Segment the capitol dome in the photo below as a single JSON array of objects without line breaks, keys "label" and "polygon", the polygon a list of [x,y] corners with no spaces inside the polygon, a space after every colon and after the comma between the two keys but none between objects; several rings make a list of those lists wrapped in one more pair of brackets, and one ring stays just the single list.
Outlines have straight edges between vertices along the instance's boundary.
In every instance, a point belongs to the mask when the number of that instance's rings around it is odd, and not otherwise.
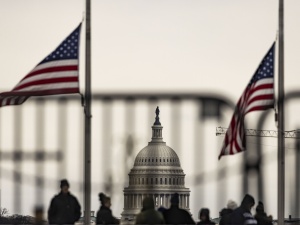
[{"label": "capitol dome", "polygon": [[149,196],[153,197],[156,208],[162,207],[166,208],[170,208],[170,200],[173,193],[178,193],[180,201],[179,207],[189,211],[189,189],[185,187],[185,180],[184,182],[185,175],[181,167],[179,158],[175,151],[163,141],[162,132],[163,127],[162,126],[159,119],[159,110],[157,106],[155,122],[152,127],[152,139],[137,155],[134,162],[134,165],[129,174],[129,186],[124,188],[124,209],[122,213],[122,224],[130,224],[134,223],[135,216],[142,210],[142,202],[144,198]]},{"label": "capitol dome", "polygon": [[138,154],[135,160],[134,166],[167,166],[180,167],[180,162],[178,157],[175,151],[164,143],[158,143],[160,144],[150,142],[149,145],[142,149]]}]

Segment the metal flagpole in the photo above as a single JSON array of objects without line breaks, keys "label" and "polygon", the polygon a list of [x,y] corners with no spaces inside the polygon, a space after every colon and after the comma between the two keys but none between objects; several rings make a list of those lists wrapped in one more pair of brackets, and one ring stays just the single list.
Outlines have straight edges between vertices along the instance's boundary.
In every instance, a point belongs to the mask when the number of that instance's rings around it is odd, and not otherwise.
[{"label": "metal flagpole", "polygon": [[285,145],[284,132],[285,128],[284,123],[284,0],[279,0],[279,38],[278,69],[278,225],[284,225],[284,212],[285,206],[284,208],[285,200],[285,148],[284,150]]},{"label": "metal flagpole", "polygon": [[85,138],[84,170],[84,225],[90,225],[91,217],[90,210],[91,212],[91,14],[90,16],[91,10],[91,0],[86,0],[86,23],[85,49],[86,53],[85,60],[85,104],[84,108],[85,114],[85,132],[84,136]]}]

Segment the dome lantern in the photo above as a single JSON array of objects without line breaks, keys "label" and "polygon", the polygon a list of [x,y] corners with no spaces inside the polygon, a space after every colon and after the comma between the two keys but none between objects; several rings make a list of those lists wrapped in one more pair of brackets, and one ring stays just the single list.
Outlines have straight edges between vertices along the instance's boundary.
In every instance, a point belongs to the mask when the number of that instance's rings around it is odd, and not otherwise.
[{"label": "dome lantern", "polygon": [[162,130],[163,126],[162,128],[159,118],[159,109],[158,105],[155,112],[156,114],[155,121],[152,127],[152,141],[150,142],[163,142],[162,134]]}]

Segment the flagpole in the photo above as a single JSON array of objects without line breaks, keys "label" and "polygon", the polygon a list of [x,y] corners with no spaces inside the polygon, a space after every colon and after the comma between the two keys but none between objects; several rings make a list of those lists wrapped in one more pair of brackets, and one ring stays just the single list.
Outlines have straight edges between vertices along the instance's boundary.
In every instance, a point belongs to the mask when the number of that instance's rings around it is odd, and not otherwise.
[{"label": "flagpole", "polygon": [[279,0],[279,38],[278,69],[278,225],[284,225],[285,193],[285,148],[284,150],[285,145],[284,132],[285,128],[284,123],[284,0]]},{"label": "flagpole", "polygon": [[84,107],[85,117],[85,131],[84,138],[85,136],[84,163],[84,225],[90,225],[91,217],[90,210],[91,212],[91,14],[91,0],[86,0],[86,18],[85,47],[86,54],[85,59],[85,103]]}]

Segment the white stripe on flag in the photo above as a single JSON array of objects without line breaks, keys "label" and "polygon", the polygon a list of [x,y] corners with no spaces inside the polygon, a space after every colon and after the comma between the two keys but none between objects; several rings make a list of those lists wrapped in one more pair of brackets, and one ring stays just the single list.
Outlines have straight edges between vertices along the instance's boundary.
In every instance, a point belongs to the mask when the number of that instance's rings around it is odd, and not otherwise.
[{"label": "white stripe on flag", "polygon": [[274,79],[272,78],[266,78],[259,80],[255,83],[254,87],[260,86],[261,85],[270,84],[274,83]]},{"label": "white stripe on flag", "polygon": [[274,104],[274,100],[272,99],[270,100],[258,100],[253,102],[249,105],[248,106],[245,111],[245,113],[246,113],[252,109],[252,108],[260,106],[265,106],[272,105]]},{"label": "white stripe on flag", "polygon": [[2,106],[6,105],[7,101],[7,98],[9,97],[4,97],[6,98],[3,98],[2,102]]},{"label": "white stripe on flag", "polygon": [[250,96],[248,102],[253,98],[257,96],[265,95],[270,94],[274,94],[274,89],[272,88],[268,89],[264,89],[256,91]]}]

